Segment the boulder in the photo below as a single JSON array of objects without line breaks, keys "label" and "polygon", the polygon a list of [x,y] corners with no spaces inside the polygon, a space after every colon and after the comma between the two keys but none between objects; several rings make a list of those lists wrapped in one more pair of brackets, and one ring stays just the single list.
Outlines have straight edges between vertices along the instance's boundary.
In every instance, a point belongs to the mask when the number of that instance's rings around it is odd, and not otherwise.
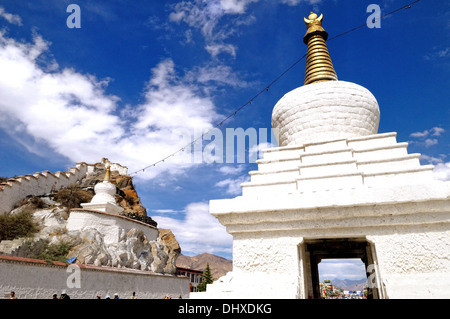
[{"label": "boulder", "polygon": [[77,256],[77,263],[86,264],[91,264],[99,266],[107,266],[129,268],[143,270],[149,270],[157,273],[176,274],[176,259],[181,251],[179,245],[171,231],[166,229],[160,231],[159,236],[156,241],[149,241],[142,231],[133,228],[128,231],[121,234],[119,243],[107,246],[103,241],[103,235],[95,229],[91,228],[82,231],[78,234],[72,233],[66,235],[64,240],[71,242],[76,244],[67,257],[70,258]]},{"label": "boulder", "polygon": [[69,243],[76,244],[70,251],[67,257],[69,259],[77,256],[76,263],[85,264],[92,264],[98,266],[108,266],[112,265],[112,258],[110,253],[105,245],[103,241],[103,235],[94,228],[88,228],[90,229],[85,229],[79,232],[79,234],[73,233],[72,232],[69,236],[65,236],[64,240]]},{"label": "boulder", "polygon": [[157,242],[161,245],[164,252],[167,256],[167,261],[166,259],[164,270],[163,268],[164,273],[175,274],[176,272],[176,260],[181,253],[181,249],[179,244],[174,235],[170,229],[158,229],[159,237],[158,235]]}]

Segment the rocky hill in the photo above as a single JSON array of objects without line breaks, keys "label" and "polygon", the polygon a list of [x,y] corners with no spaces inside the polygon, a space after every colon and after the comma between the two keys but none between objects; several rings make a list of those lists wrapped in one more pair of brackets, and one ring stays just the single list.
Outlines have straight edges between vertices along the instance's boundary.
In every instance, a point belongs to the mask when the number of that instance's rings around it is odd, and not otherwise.
[{"label": "rocky hill", "polygon": [[353,291],[363,291],[364,287],[366,283],[367,279],[364,278],[357,280],[343,279],[337,278],[332,280],[332,284],[344,290]]},{"label": "rocky hill", "polygon": [[183,255],[180,255],[177,259],[176,263],[177,267],[182,267],[187,268],[204,271],[206,269],[206,265],[209,264],[213,278],[215,280],[223,276],[228,272],[232,271],[232,261],[219,256],[207,253],[204,253],[199,255],[191,257]]},{"label": "rocky hill", "polygon": [[[158,229],[158,236],[156,240],[148,240],[142,232],[136,229],[124,229],[118,244],[106,245],[104,239],[105,234],[100,233],[96,228],[91,227],[78,231],[68,231],[66,227],[71,208],[81,208],[80,204],[90,202],[94,194],[94,186],[104,180],[106,169],[104,163],[96,163],[92,171],[75,183],[55,191],[39,196],[28,196],[18,203],[15,208],[0,219],[0,253],[23,257],[64,261],[70,258],[76,257],[76,263],[91,264],[98,266],[121,267],[153,271],[153,272],[174,274],[176,270],[175,262],[181,251],[180,247],[173,234],[170,230]],[[136,192],[130,176],[111,171],[110,182],[116,186],[116,203],[125,209],[120,215],[147,223],[152,227],[157,227],[157,223],[149,217]],[[16,233],[9,231],[13,228],[21,229],[25,223],[32,224],[29,231],[21,236]],[[20,223],[10,223],[21,219]],[[22,219],[14,218],[23,215]]]}]

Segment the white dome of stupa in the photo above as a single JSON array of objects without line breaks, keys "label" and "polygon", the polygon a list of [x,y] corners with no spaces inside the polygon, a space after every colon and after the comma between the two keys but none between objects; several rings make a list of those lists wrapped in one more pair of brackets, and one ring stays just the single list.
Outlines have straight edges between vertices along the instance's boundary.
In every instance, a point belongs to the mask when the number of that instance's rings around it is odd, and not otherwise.
[{"label": "white dome of stupa", "polygon": [[295,89],[283,96],[274,107],[272,114],[272,127],[278,130],[278,146],[284,146],[310,143],[321,141],[363,136],[377,133],[380,119],[380,113],[377,101],[370,91],[359,85],[350,82],[340,81],[328,81],[309,84]]},{"label": "white dome of stupa", "polygon": [[104,182],[97,183],[94,188],[95,194],[96,195],[92,198],[91,203],[96,203],[94,204],[103,203],[110,203],[115,204],[116,202],[115,198],[116,190],[116,186],[108,181],[102,181]]}]

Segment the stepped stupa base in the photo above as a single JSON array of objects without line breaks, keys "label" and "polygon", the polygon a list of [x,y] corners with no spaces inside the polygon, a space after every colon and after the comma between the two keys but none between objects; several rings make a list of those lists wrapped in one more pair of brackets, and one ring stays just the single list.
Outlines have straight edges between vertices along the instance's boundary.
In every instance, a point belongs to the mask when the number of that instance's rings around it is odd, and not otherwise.
[{"label": "stepped stupa base", "polygon": [[322,258],[360,258],[365,264],[368,272],[369,298],[450,298],[450,292],[445,288],[450,282],[449,270],[450,214],[450,183],[434,180],[431,165],[419,165],[419,154],[407,154],[407,143],[397,143],[395,132],[355,138],[268,149],[264,151],[264,158],[258,161],[258,171],[250,172],[252,181],[242,184],[243,195],[232,199],[210,200],[210,212],[219,219],[233,237],[233,271],[207,287],[207,292],[191,294],[191,298],[319,298],[317,268]]}]

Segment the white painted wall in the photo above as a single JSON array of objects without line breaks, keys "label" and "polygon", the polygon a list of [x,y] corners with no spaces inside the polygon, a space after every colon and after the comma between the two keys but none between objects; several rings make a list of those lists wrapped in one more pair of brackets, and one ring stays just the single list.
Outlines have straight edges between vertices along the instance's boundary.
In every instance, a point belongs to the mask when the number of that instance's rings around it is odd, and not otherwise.
[{"label": "white painted wall", "polygon": [[[38,172],[28,175],[21,176],[10,180],[2,189],[0,186],[0,214],[7,213],[11,211],[16,203],[29,195],[36,196],[50,193],[52,189],[58,190],[63,187],[66,187],[80,180],[90,173],[94,171],[94,165],[82,162],[75,164],[77,165],[65,172],[55,172],[54,174],[48,171]],[[116,163],[109,162],[109,160],[104,158],[101,162],[107,165],[111,165],[111,171],[117,171],[123,175],[127,175],[127,168]]]},{"label": "white painted wall", "polygon": [[127,232],[132,228],[142,231],[149,241],[157,240],[158,235],[158,231],[155,227],[118,215],[99,211],[79,209],[72,209],[69,216],[66,227],[68,231],[77,231],[85,229],[94,228],[104,235],[104,241],[106,245],[117,244],[122,234]]},{"label": "white painted wall", "polygon": [[386,293],[389,298],[450,298],[450,291],[448,288],[450,284],[450,230],[442,224],[431,227],[417,227],[415,231],[390,233],[379,235],[368,236],[368,239],[375,244],[380,275],[385,286]]},{"label": "white painted wall", "polygon": [[189,297],[189,278],[158,274],[150,272],[127,269],[87,266],[80,268],[80,288],[71,288],[67,286],[67,279],[75,274],[71,271],[67,272],[67,266],[46,265],[28,262],[19,262],[0,258],[0,298],[8,298],[10,292],[14,290],[18,299],[51,299],[53,294],[61,295],[62,290],[67,290],[68,295],[74,299],[95,299],[99,292],[103,300],[107,293],[113,298],[114,293],[118,293],[120,298],[128,299],[134,290],[138,299],[162,299],[167,295],[172,295],[175,299],[181,295],[184,299]]}]

